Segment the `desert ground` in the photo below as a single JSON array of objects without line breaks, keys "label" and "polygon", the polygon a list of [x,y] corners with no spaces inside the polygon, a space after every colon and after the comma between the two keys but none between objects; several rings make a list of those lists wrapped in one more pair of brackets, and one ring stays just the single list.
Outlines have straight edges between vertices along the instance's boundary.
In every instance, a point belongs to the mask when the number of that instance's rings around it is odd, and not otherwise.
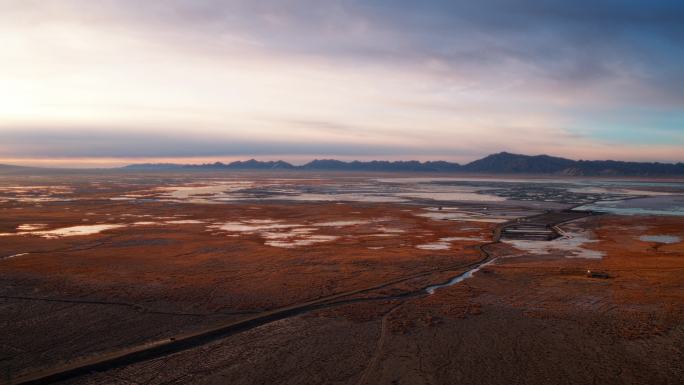
[{"label": "desert ground", "polygon": [[[684,384],[684,218],[678,205],[684,192],[684,183],[647,183],[587,181],[464,179],[359,175],[163,174],[89,174],[0,177],[0,369],[3,383],[133,384]],[[595,211],[602,203],[611,209]]]}]

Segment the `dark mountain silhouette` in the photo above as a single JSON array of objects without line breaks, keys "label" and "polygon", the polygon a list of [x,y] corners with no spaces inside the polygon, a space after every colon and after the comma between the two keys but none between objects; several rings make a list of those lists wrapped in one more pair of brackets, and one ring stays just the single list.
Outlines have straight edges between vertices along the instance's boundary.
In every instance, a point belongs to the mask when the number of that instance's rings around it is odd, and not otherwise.
[{"label": "dark mountain silhouette", "polygon": [[226,164],[220,162],[200,165],[148,164],[131,165],[123,168],[130,170],[287,170],[312,171],[350,171],[383,172],[450,172],[496,174],[524,174],[586,176],[684,176],[684,163],[668,163],[628,162],[608,160],[574,160],[546,155],[537,155],[533,156],[500,152],[463,165],[444,161],[354,161],[348,162],[332,159],[317,159],[298,167],[283,161],[260,161],[252,159],[247,161],[239,161]]},{"label": "dark mountain silhouette", "polygon": [[201,164],[184,164],[162,163],[154,163],[134,164],[125,166],[120,169],[127,170],[150,171],[158,170],[163,171],[168,170],[172,171],[179,170],[196,170],[200,171],[205,170],[259,170],[282,169],[294,169],[296,167],[289,163],[282,161],[258,161],[254,159],[244,161],[236,161],[228,164],[220,162]]},{"label": "dark mountain silhouette", "polygon": [[352,171],[367,171],[394,172],[399,171],[414,172],[435,172],[460,171],[461,167],[459,164],[442,161],[430,161],[426,162],[412,161],[370,161],[366,162],[358,161],[346,162],[330,159],[314,160],[297,168],[304,170],[329,170]]},{"label": "dark mountain silhouette", "polygon": [[225,168],[239,170],[257,170],[280,169],[291,169],[295,167],[289,163],[282,161],[258,161],[254,159],[251,159],[246,161],[237,161],[227,164],[219,162],[203,165],[196,166],[192,165],[187,167],[212,168],[219,168],[217,169]]},{"label": "dark mountain silhouette", "polygon": [[574,167],[564,170],[566,175],[583,175],[606,176],[653,176],[684,175],[684,163],[678,163],[674,164],[654,162],[650,163],[640,162],[630,162],[606,160],[604,161],[591,161],[579,160]]},{"label": "dark mountain silhouette", "polygon": [[[170,163],[144,163],[140,164],[131,164],[120,168],[123,170],[152,171],[175,170],[187,167],[193,167],[190,165],[185,165]],[[209,165],[197,165],[194,167],[204,167]]]},{"label": "dark mountain silhouette", "polygon": [[262,162],[252,159],[243,162],[242,161],[238,161],[230,163],[228,167],[236,169],[292,169],[296,167],[284,161],[272,161]]},{"label": "dark mountain silhouette", "polygon": [[502,152],[497,154],[493,154],[481,159],[472,162],[462,167],[463,171],[475,172],[514,173],[552,174],[560,172],[573,166],[576,162],[572,160],[568,159],[543,155],[529,156]]},{"label": "dark mountain silhouette", "polygon": [[502,152],[497,154],[493,154],[479,160],[474,161],[462,167],[461,171],[470,172],[505,174],[515,173],[581,176],[669,176],[684,175],[684,163],[673,164],[653,162],[630,162],[607,160],[574,160],[546,155],[531,156]]}]

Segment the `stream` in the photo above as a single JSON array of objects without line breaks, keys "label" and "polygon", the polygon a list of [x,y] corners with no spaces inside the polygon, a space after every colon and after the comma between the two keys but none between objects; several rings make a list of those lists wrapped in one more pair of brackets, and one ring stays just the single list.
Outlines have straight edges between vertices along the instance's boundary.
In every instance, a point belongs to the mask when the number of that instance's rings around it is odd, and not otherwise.
[{"label": "stream", "polygon": [[429,294],[434,294],[436,290],[454,285],[463,281],[473,276],[475,272],[479,271],[482,267],[486,266],[494,262],[498,258],[494,258],[475,267],[451,279],[445,283],[434,285],[428,286],[423,290]]}]

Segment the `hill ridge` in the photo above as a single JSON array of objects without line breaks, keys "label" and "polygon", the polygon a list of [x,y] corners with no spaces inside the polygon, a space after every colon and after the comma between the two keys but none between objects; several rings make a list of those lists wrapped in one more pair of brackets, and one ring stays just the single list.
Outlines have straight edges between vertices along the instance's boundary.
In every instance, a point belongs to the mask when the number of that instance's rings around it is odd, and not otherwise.
[{"label": "hill ridge", "polygon": [[275,161],[261,161],[254,159],[225,163],[219,162],[203,164],[133,164],[120,168],[127,170],[287,170],[314,171],[357,171],[380,172],[448,172],[505,174],[525,174],[583,176],[675,176],[684,175],[684,163],[636,162],[608,160],[576,160],[544,154],[536,155],[524,155],[502,151],[462,165],[458,163],[445,161],[418,161],[414,160],[398,161],[375,160],[369,161],[344,161],[333,159],[315,159],[305,164],[297,166],[281,160]]}]

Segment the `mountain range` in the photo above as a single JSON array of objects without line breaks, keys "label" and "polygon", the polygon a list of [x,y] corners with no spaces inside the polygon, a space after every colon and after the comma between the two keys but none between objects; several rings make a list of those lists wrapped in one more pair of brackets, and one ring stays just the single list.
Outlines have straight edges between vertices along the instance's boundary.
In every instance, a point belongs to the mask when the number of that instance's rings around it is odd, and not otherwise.
[{"label": "mountain range", "polygon": [[133,164],[120,168],[123,170],[140,171],[225,170],[288,170],[311,171],[350,171],[373,172],[453,172],[495,174],[526,174],[584,176],[684,176],[684,163],[632,162],[605,160],[574,160],[546,155],[533,156],[500,152],[462,165],[457,163],[442,161],[354,161],[348,162],[332,159],[317,159],[305,164],[296,166],[284,161],[259,161],[253,159],[228,163],[220,162],[194,165],[188,164]]}]

